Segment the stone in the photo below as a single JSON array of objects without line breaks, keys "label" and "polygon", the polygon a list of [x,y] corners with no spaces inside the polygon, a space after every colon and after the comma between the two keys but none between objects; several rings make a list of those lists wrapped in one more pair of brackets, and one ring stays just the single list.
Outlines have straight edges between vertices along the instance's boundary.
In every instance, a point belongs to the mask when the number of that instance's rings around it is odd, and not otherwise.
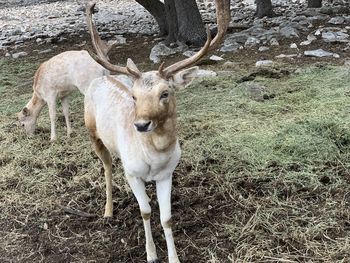
[{"label": "stone", "polygon": [[220,61],[225,60],[223,58],[215,55],[212,55],[212,57],[211,55],[209,59],[215,61]]},{"label": "stone", "polygon": [[293,49],[298,49],[298,47],[296,43],[292,43],[291,45],[290,43],[290,48]]},{"label": "stone", "polygon": [[337,17],[332,17],[328,22],[329,24],[338,25],[344,24],[346,20],[345,19],[344,17],[340,16],[335,16]]},{"label": "stone", "polygon": [[211,70],[207,70],[199,69],[197,72],[197,77],[213,77],[217,76],[217,73]]},{"label": "stone", "polygon": [[312,50],[304,51],[304,55],[306,56],[319,57],[330,57],[339,58],[340,56],[338,54],[326,51],[322,49],[318,49],[316,50]]},{"label": "stone", "polygon": [[258,84],[252,83],[251,84],[247,84],[246,89],[249,97],[253,100],[260,102],[264,101],[264,92],[266,89],[267,88],[263,86]]},{"label": "stone", "polygon": [[16,52],[18,53],[14,53],[13,52],[12,57],[15,59],[26,56],[29,54],[26,52]]},{"label": "stone", "polygon": [[350,60],[345,60],[344,65],[345,66],[350,67]]},{"label": "stone", "polygon": [[270,41],[270,45],[273,46],[279,46],[279,43],[276,38],[272,38]]},{"label": "stone", "polygon": [[348,37],[349,39],[349,34],[340,31],[336,32],[330,31],[324,31],[326,32],[322,32],[322,37],[324,41],[328,43],[339,42],[349,42]]},{"label": "stone", "polygon": [[194,55],[195,53],[196,55],[196,52],[189,50],[182,53],[182,54],[187,57],[190,57]]},{"label": "stone", "polygon": [[166,57],[184,51],[184,49],[189,48],[186,46],[182,45],[175,48],[170,48],[166,46],[163,42],[161,42],[157,44],[151,49],[150,57],[149,55],[150,60],[154,63],[158,63],[161,62],[161,57]]},{"label": "stone", "polygon": [[49,48],[50,49],[46,49],[44,50],[38,51],[38,54],[44,54],[52,52],[53,50]]},{"label": "stone", "polygon": [[239,63],[230,61],[226,61],[223,65],[223,68],[226,69],[237,69],[239,67]]},{"label": "stone", "polygon": [[269,50],[270,48],[266,46],[261,46],[261,48],[260,46],[258,50],[261,52],[264,52]]},{"label": "stone", "polygon": [[275,58],[280,58],[278,59],[285,58],[292,58],[300,56],[297,54],[287,54],[289,55],[284,54],[280,54],[280,55],[275,56]]},{"label": "stone", "polygon": [[260,42],[260,40],[254,37],[248,37],[248,38],[245,43],[244,46],[247,47],[253,47],[259,44]]},{"label": "stone", "polygon": [[274,62],[270,60],[259,60],[261,61],[257,61],[255,65],[257,67],[268,67],[273,66]]},{"label": "stone", "polygon": [[8,51],[5,55],[5,57],[10,57],[11,55]]},{"label": "stone", "polygon": [[285,27],[280,28],[280,33],[283,37],[288,38],[299,37],[299,33],[297,29],[293,27],[289,26],[285,26]]}]

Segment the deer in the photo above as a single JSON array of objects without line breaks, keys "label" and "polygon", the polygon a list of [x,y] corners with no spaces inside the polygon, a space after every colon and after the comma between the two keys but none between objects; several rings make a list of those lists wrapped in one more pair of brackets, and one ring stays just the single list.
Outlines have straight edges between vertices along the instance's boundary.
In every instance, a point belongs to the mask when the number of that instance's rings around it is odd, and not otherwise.
[{"label": "deer", "polygon": [[[111,74],[108,70],[103,67],[92,58],[86,50],[80,50],[78,51],[67,51],[59,54],[53,57],[41,64],[34,75],[33,90],[32,97],[26,105],[17,115],[19,121],[26,131],[27,135],[32,136],[35,132],[37,120],[43,107],[47,104],[49,111],[49,115],[51,123],[51,141],[56,141],[56,107],[57,99],[61,99],[62,108],[67,128],[67,136],[70,137],[72,130],[69,118],[69,96],[74,90],[78,90],[84,95],[92,80],[99,77]],[[118,76],[126,83],[130,85],[130,80],[125,76]],[[112,43],[109,47],[113,47],[117,43]]]},{"label": "deer", "polygon": [[172,175],[180,159],[181,151],[177,135],[176,101],[175,92],[188,86],[195,77],[199,67],[194,65],[210,51],[216,49],[222,42],[230,20],[229,0],[216,0],[218,33],[213,40],[207,26],[207,40],[204,46],[195,54],[191,57],[175,63],[167,67],[162,63],[156,71],[141,72],[133,61],[129,57],[125,67],[112,64],[105,55],[105,45],[99,36],[91,14],[96,3],[87,3],[86,14],[88,27],[95,52],[91,52],[91,56],[106,69],[126,75],[133,79],[133,86],[128,86],[124,82],[110,76],[106,76],[93,80],[85,95],[84,106],[84,120],[95,152],[103,164],[106,187],[106,200],[104,212],[104,217],[113,217],[112,186],[112,157],[116,155],[120,159],[126,179],[139,205],[144,227],[147,259],[148,263],[160,262],[158,258],[152,235],[150,222],[151,212],[150,200],[145,188],[145,182],[155,181],[156,191],[160,212],[160,219],[166,240],[169,263],[180,263],[176,249],[172,229],[171,199]]}]

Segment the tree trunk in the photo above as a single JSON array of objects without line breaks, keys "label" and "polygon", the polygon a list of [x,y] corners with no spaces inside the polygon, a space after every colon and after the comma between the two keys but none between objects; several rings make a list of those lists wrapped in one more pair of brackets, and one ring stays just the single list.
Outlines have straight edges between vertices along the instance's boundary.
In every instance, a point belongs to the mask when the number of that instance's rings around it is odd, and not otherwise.
[{"label": "tree trunk", "polygon": [[177,17],[178,31],[177,39],[187,44],[193,44],[197,46],[201,46],[205,43],[206,39],[206,31],[197,5],[195,0],[175,0],[175,5]]},{"label": "tree trunk", "polygon": [[308,0],[308,8],[318,8],[322,7],[322,0]]},{"label": "tree trunk", "polygon": [[173,43],[178,40],[187,44],[192,44],[198,46],[202,46],[206,40],[206,33],[200,13],[195,0],[164,0],[164,4],[157,0],[135,0],[140,4],[154,16],[160,28],[161,34],[168,34],[166,41],[167,44]]},{"label": "tree trunk", "polygon": [[137,2],[141,5],[154,17],[158,24],[160,29],[160,35],[167,35],[169,31],[168,32],[168,27],[167,20],[165,16],[165,8],[163,3],[158,0],[134,0]]},{"label": "tree trunk", "polygon": [[175,4],[174,0],[164,0],[165,8],[165,14],[168,27],[168,35],[165,41],[165,44],[168,45],[177,41],[178,31],[178,24],[176,11]]},{"label": "tree trunk", "polygon": [[257,6],[256,15],[257,17],[261,18],[265,16],[271,17],[272,15],[273,17],[274,12],[273,12],[271,0],[257,0],[255,1]]}]

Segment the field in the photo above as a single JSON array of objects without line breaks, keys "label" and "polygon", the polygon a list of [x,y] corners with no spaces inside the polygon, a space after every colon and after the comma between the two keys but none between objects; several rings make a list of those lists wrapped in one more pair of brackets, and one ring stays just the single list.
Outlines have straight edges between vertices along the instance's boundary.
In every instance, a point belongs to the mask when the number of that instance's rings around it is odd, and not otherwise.
[{"label": "field", "polygon": [[[179,256],[183,262],[350,262],[350,69],[345,67],[319,64],[300,67],[280,65],[270,70],[243,69],[227,72],[219,77],[198,79],[186,89],[178,93],[178,115],[179,137],[183,152],[182,159],[174,174],[173,200],[174,233]],[[0,262],[90,262],[145,262],[144,236],[142,222],[137,203],[123,176],[120,162],[115,159],[113,195],[115,216],[109,220],[103,219],[105,191],[102,165],[92,150],[83,121],[83,98],[77,92],[71,99],[71,112],[74,135],[67,139],[63,116],[58,120],[58,141],[51,144],[47,108],[42,112],[35,137],[28,138],[17,122],[16,115],[30,98],[32,77],[42,59],[29,58],[17,60],[0,59],[0,242]],[[159,257],[166,263],[166,246],[159,220],[159,215],[153,183],[147,186],[152,201],[152,226]]]}]

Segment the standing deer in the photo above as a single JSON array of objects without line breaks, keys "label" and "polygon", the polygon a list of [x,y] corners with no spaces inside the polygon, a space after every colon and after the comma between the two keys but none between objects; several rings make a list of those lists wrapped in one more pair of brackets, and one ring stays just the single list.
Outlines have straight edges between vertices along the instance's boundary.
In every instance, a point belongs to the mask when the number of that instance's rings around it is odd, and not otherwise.
[{"label": "standing deer", "polygon": [[216,0],[218,33],[212,41],[207,28],[207,42],[201,50],[191,57],[167,67],[162,64],[157,71],[140,72],[132,60],[128,58],[126,67],[121,67],[110,63],[104,53],[102,43],[92,19],[92,11],[95,5],[94,3],[87,5],[87,21],[93,44],[97,55],[91,54],[95,60],[109,70],[128,75],[135,80],[131,89],[122,82],[109,76],[96,79],[92,82],[85,95],[85,123],[90,135],[95,152],[102,161],[105,173],[106,187],[106,194],[105,217],[111,217],[113,213],[112,194],[112,154],[119,154],[126,178],[138,202],[143,220],[145,232],[147,258],[147,262],[159,262],[152,236],[150,223],[151,209],[145,187],[145,182],[155,181],[157,194],[160,210],[161,223],[164,231],[167,245],[169,263],[180,263],[176,251],[171,226],[171,196],[172,174],[179,161],[181,153],[176,130],[176,108],[175,91],[188,85],[196,75],[198,67],[189,67],[197,62],[211,50],[217,48],[224,36],[230,19],[229,0]]},{"label": "standing deer", "polygon": [[[33,91],[32,97],[25,107],[17,115],[21,124],[25,129],[28,135],[33,135],[36,127],[37,119],[42,109],[46,103],[48,104],[51,127],[51,141],[56,140],[56,106],[57,98],[61,99],[63,111],[65,118],[67,129],[67,136],[69,137],[71,133],[71,127],[69,119],[69,108],[68,95],[77,88],[83,95],[93,79],[109,74],[109,71],[104,68],[93,59],[86,50],[81,51],[68,51],[58,54],[40,65],[34,76]],[[106,55],[114,44],[104,51]],[[126,77],[119,76],[125,81],[127,81]]]}]

